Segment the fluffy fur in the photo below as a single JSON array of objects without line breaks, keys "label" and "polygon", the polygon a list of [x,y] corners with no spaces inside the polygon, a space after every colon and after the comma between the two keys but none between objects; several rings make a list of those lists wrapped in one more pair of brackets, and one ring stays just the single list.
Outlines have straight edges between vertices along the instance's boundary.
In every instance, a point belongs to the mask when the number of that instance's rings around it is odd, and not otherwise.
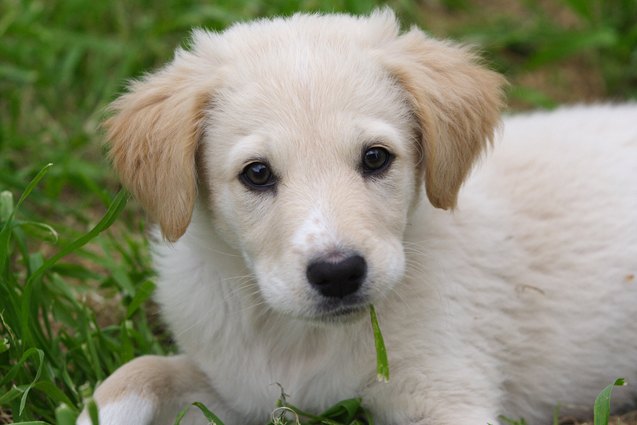
[{"label": "fluffy fur", "polygon": [[[470,169],[493,137],[502,103],[503,78],[483,67],[469,49],[430,38],[415,28],[401,35],[393,14],[385,9],[367,17],[302,15],[235,25],[224,33],[195,32],[190,51],[179,50],[171,64],[137,82],[112,105],[113,114],[106,124],[113,163],[123,182],[158,223],[161,231],[152,245],[159,283],[156,298],[183,354],[174,358],[142,357],[124,366],[102,384],[95,394],[102,423],[171,424],[181,405],[202,400],[228,424],[259,424],[267,419],[283,385],[291,403],[317,412],[343,398],[361,397],[380,424],[496,424],[498,415],[524,416],[530,424],[548,423],[553,407],[560,404],[564,413],[587,414],[598,391],[617,377],[637,379],[637,281],[637,106],[580,107],[507,118],[493,149],[470,175]],[[335,263],[354,253],[364,258],[368,267],[359,291],[341,300],[327,299],[308,283],[307,266],[319,260]],[[392,376],[389,383],[376,382],[374,342],[365,308],[375,304],[388,349]],[[249,188],[239,175],[250,162],[267,163],[276,177],[276,185],[266,192]],[[395,156],[385,173],[369,176],[361,170],[361,152],[380,145]],[[631,403],[636,386],[614,392],[615,406]],[[187,423],[205,423],[195,413]]]}]

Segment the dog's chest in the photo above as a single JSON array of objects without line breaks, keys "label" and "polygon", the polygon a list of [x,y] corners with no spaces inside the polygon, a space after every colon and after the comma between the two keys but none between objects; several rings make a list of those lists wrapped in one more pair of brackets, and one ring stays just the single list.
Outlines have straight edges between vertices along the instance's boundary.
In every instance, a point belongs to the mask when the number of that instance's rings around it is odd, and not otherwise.
[{"label": "dog's chest", "polygon": [[[365,353],[355,345],[356,338],[340,332],[331,332],[329,336],[321,335],[304,335],[291,327],[284,329],[277,329],[262,329],[261,335],[255,335],[249,340],[235,339],[227,342],[221,350],[214,350],[215,354],[199,352],[195,356],[210,377],[215,389],[227,403],[237,410],[248,414],[247,419],[267,417],[284,393],[287,401],[305,410],[318,413],[340,400],[360,396],[361,390],[374,374],[373,348]],[[245,412],[245,400],[250,400],[251,412]]]}]

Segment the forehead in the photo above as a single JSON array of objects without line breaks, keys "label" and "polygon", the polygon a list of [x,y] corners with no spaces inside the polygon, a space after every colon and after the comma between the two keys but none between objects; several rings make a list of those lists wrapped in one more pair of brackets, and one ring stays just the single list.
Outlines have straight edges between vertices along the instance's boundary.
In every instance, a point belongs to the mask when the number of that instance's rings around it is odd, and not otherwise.
[{"label": "forehead", "polygon": [[333,51],[327,46],[307,46],[298,42],[261,52],[257,56],[239,58],[225,68],[227,73],[217,93],[217,104],[234,114],[240,111],[251,114],[243,117],[249,122],[250,118],[274,120],[290,124],[305,125],[322,120],[348,119],[354,116],[392,120],[405,112],[407,102],[401,89],[387,72],[370,57],[359,52]]},{"label": "forehead", "polygon": [[310,116],[312,120],[329,111],[339,112],[355,105],[365,108],[368,114],[382,114],[386,104],[391,102],[387,95],[398,95],[400,89],[375,57],[378,48],[396,37],[398,29],[395,19],[391,13],[378,13],[367,19],[338,15],[329,17],[314,15],[296,15],[288,19],[264,20],[249,24],[239,24],[220,34],[199,31],[193,34],[193,51],[212,65],[219,82],[215,91],[215,104],[226,108],[250,110],[252,116],[257,118],[272,115],[278,118],[292,118],[296,120]]},{"label": "forehead", "polygon": [[[412,121],[405,92],[375,57],[372,45],[384,36],[390,37],[395,28],[381,28],[367,23],[364,28],[357,24],[332,22],[318,21],[306,17],[294,21],[268,21],[256,26],[239,26],[212,39],[200,37],[197,50],[214,56],[219,65],[220,78],[208,116],[208,136],[215,139],[208,148],[216,158],[230,161],[229,167],[239,168],[243,160],[275,157],[295,162],[297,156],[310,154],[313,150],[331,150],[335,156],[354,158],[360,156],[361,142],[374,142],[374,138],[394,141],[409,137]],[[237,157],[236,165],[229,156]]]},{"label": "forehead", "polygon": [[350,45],[319,44],[315,41],[302,39],[289,42],[271,43],[249,54],[239,55],[225,65],[221,86],[216,93],[211,115],[211,124],[216,128],[215,132],[224,132],[223,140],[233,144],[240,138],[249,137],[263,133],[285,139],[306,142],[310,139],[318,141],[354,138],[378,131],[382,133],[393,133],[409,127],[410,115],[406,94],[385,69],[378,64],[369,52],[363,52]]}]

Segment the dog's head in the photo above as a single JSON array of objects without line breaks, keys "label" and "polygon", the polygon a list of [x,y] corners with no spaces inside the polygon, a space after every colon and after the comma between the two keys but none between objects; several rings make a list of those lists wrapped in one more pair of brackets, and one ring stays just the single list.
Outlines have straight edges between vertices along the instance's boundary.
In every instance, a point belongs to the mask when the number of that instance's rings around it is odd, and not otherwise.
[{"label": "dog's head", "polygon": [[261,295],[272,309],[300,317],[316,319],[353,314],[389,292],[403,276],[405,264],[402,241],[411,207],[416,201],[423,181],[430,204],[443,209],[453,208],[460,187],[475,159],[492,137],[502,102],[502,77],[481,67],[471,50],[429,38],[416,28],[401,35],[393,13],[385,9],[366,17],[304,15],[237,25],[221,34],[195,31],[191,51],[179,50],[171,64],[131,85],[130,91],[114,102],[112,117],[105,123],[113,163],[123,182],[159,224],[165,238],[174,242],[187,231],[199,189],[212,212],[211,225],[226,242],[241,251],[256,276]]}]

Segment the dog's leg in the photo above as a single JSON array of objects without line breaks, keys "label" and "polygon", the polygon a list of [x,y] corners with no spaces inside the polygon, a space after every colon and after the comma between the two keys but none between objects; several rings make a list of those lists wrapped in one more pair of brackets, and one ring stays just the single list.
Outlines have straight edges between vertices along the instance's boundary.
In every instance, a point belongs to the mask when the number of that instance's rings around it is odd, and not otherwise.
[{"label": "dog's leg", "polygon": [[[178,413],[182,408],[195,401],[203,402],[210,408],[216,410],[220,408],[214,400],[214,395],[206,376],[185,356],[162,357],[156,356],[144,356],[131,361],[120,368],[98,387],[93,397],[99,409],[99,425],[146,425],[173,424]],[[91,425],[86,408],[77,421],[77,425]],[[194,417],[196,413],[192,407],[187,418],[182,423],[193,423],[188,417]]]}]

